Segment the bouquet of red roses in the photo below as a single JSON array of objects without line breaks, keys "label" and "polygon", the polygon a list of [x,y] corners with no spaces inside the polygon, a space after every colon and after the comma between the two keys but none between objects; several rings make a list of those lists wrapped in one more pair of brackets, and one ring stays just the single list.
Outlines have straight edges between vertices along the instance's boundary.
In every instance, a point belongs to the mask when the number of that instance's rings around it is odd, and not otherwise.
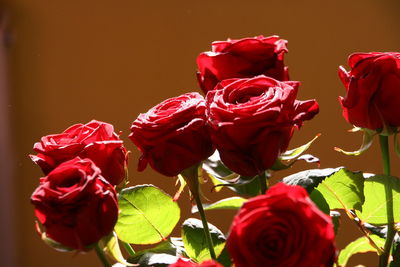
[{"label": "bouquet of red roses", "polygon": [[[133,266],[210,267],[225,266],[250,267],[271,266],[300,267],[345,266],[353,254],[374,251],[379,257],[379,266],[400,266],[400,240],[397,233],[400,220],[400,179],[390,175],[388,136],[394,136],[394,149],[400,153],[396,138],[400,124],[400,53],[355,53],[349,57],[350,72],[340,66],[339,75],[348,93],[340,101],[345,119],[365,135],[360,150],[350,152],[334,148],[348,155],[358,155],[368,150],[376,135],[381,145],[384,174],[378,175],[352,171],[344,167],[305,170],[291,175],[272,185],[270,179],[274,172],[290,168],[296,161],[319,162],[318,158],[304,153],[319,135],[303,146],[288,150],[291,137],[302,126],[304,121],[312,119],[320,110],[316,100],[296,100],[300,82],[290,80],[288,69],[284,63],[287,41],[276,36],[251,38],[212,42],[212,51],[201,53],[197,59],[199,84],[205,96],[192,92],[168,99],[139,115],[132,125],[129,137],[141,153],[138,163],[138,171],[144,170],[148,164],[164,176],[175,177],[181,186],[173,198],[154,185],[139,185],[128,187],[129,178],[127,170],[128,152],[112,125],[94,120],[86,124],[75,124],[61,133],[46,136],[34,145],[35,154],[30,157],[41,168],[44,174],[31,198],[37,219],[36,228],[43,240],[57,250],[83,252],[94,249],[104,266]],[[356,224],[363,236],[338,251],[335,245],[335,234],[340,226],[338,209]],[[176,200],[187,185],[194,205],[192,212],[200,214],[201,220],[189,218],[182,223],[181,237],[169,237],[180,219],[180,209]],[[237,209],[227,235],[206,220],[205,210]],[[213,183],[216,193],[222,186],[232,190],[237,196],[206,204],[202,204],[201,183],[205,178]],[[153,245],[144,250],[135,251],[135,245]]]}]

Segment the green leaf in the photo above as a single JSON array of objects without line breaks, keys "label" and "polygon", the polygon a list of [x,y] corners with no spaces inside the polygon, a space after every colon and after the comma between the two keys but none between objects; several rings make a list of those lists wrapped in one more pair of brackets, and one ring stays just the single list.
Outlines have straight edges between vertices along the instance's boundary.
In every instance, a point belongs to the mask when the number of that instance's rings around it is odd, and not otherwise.
[{"label": "green leaf", "polygon": [[[365,223],[362,223],[363,227],[370,231],[371,233],[376,235],[382,238],[386,239],[387,235],[387,225],[378,226],[367,223],[363,222]],[[398,233],[396,233],[393,240],[396,244],[400,244],[400,237]]]},{"label": "green leaf", "polygon": [[324,197],[319,190],[315,189],[314,189],[310,195],[311,200],[315,203],[318,208],[326,214],[329,215],[330,213],[330,208]]},{"label": "green leaf", "polygon": [[364,186],[364,178],[362,172],[352,172],[342,167],[340,170],[336,172],[332,175],[328,177],[319,184],[317,188],[321,193],[324,197],[328,204],[331,209],[343,209],[347,210],[350,209],[361,210],[361,207],[364,202],[364,196],[363,192]]},{"label": "green leaf", "polygon": [[304,171],[299,172],[286,177],[281,180],[285,183],[291,185],[297,185],[301,186],[306,189],[310,194],[314,188],[323,180],[326,178],[331,176],[341,170],[344,167],[340,167],[338,168],[316,169],[312,169]]},{"label": "green leaf", "polygon": [[[185,249],[186,253],[189,257],[197,262],[201,262],[205,260],[211,259],[211,258],[207,244],[203,226],[201,221],[197,219],[193,218],[189,218],[183,223],[182,228],[182,236]],[[211,224],[208,224],[215,251],[217,257],[220,255],[225,245],[225,241],[226,239],[224,235],[218,228]]]},{"label": "green leaf", "polygon": [[[235,210],[239,209],[246,200],[247,202],[247,199],[240,197],[231,197],[223,199],[211,204],[203,204],[204,211],[205,210],[226,209]],[[192,213],[194,213],[198,212],[198,210],[197,206],[193,206],[192,209]]]},{"label": "green leaf", "polygon": [[225,267],[231,267],[232,265],[231,258],[229,254],[226,245],[223,250],[219,256],[217,257],[217,261]]},{"label": "green leaf", "polygon": [[[345,266],[352,255],[360,253],[372,252],[376,252],[375,248],[374,247],[370,245],[369,240],[365,237],[361,237],[347,245],[344,249],[340,252],[338,260],[339,265],[344,266]],[[385,240],[379,237],[374,235],[370,235],[371,239],[379,246],[383,247]]]},{"label": "green leaf", "polygon": [[180,210],[176,202],[173,201],[171,197],[153,185],[141,185],[128,188],[122,190],[119,196],[119,200],[120,214],[115,229],[118,236],[122,241],[133,244],[152,244],[157,243],[165,239],[173,230],[180,218]]},{"label": "green leaf", "polygon": [[119,246],[118,239],[114,231],[112,233],[101,239],[101,240],[103,244],[106,249],[106,251],[113,259],[122,264],[126,266],[132,266],[132,264],[128,263],[123,256]]},{"label": "green leaf", "polygon": [[147,253],[159,254],[161,253],[168,254],[176,256],[178,256],[177,253],[177,249],[175,245],[171,242],[168,240],[160,243],[155,247],[152,248],[139,251],[133,256],[129,258],[129,261],[134,263],[138,261],[140,257]]},{"label": "green leaf", "polygon": [[176,262],[179,258],[179,257],[164,253],[152,253],[150,252],[143,255],[136,264],[139,264],[140,267],[149,267],[147,266],[156,267],[166,267]]},{"label": "green leaf", "polygon": [[393,201],[394,219],[395,223],[400,222],[400,212],[398,212],[400,209],[400,179],[396,177],[390,176],[380,175],[376,175],[365,180],[364,191],[365,201],[362,207],[362,212],[357,212],[357,216],[364,222],[377,225],[382,225],[387,224],[386,196],[385,189],[385,185],[392,187]]},{"label": "green leaf", "polygon": [[[339,168],[315,169],[303,171],[284,178],[283,182],[290,185],[298,185],[304,187],[310,194],[315,187],[326,201],[330,209],[354,209],[361,210],[361,206],[364,201],[363,189],[364,183],[364,178],[362,172],[352,172],[340,166]],[[317,204],[324,205],[321,203],[315,203]]]},{"label": "green leaf", "polygon": [[164,264],[170,260],[174,259],[173,257],[164,256],[167,254],[175,257],[175,260],[177,259],[176,257],[181,257],[185,255],[184,249],[183,247],[183,243],[180,238],[171,238],[169,240],[162,242],[155,247],[137,252],[136,254],[128,259],[129,263],[140,264],[144,266],[150,266],[149,262],[155,263],[157,260],[158,264]]},{"label": "green leaf", "polygon": [[325,213],[325,214],[330,215],[334,228],[335,234],[337,234],[339,226],[340,226],[340,213],[336,211],[330,211],[330,208],[324,197],[318,189],[314,189],[310,195],[311,200],[316,204],[319,209]]}]

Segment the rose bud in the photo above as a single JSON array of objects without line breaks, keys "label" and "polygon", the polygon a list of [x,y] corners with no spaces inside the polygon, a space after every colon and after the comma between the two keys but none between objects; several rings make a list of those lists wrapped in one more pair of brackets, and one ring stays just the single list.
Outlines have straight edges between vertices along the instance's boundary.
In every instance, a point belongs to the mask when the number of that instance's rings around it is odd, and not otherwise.
[{"label": "rose bud", "polygon": [[42,137],[40,142],[34,143],[34,150],[40,154],[30,156],[33,161],[40,166],[44,173],[47,174],[60,164],[66,161],[74,158],[78,156],[82,158],[89,158],[101,169],[103,177],[109,182],[114,185],[118,185],[125,177],[125,169],[127,165],[127,152],[123,145],[123,142],[114,131],[113,125],[95,120],[93,120],[86,124],[76,124],[70,127],[60,134],[55,134]]},{"label": "rose bud", "polygon": [[280,154],[286,151],[294,130],[302,125],[303,121],[311,119],[319,112],[318,103],[314,100],[300,101],[296,100],[297,91],[300,83],[292,81],[281,82],[265,76],[259,76],[254,78],[244,79],[233,79],[225,80],[218,84],[216,90],[210,91],[207,95],[207,112],[209,128],[213,143],[219,152],[222,162],[233,171],[244,176],[254,176],[260,174],[272,166]]},{"label": "rose bud", "polygon": [[394,127],[400,126],[400,90],[400,53],[389,52],[383,53],[371,52],[373,53],[356,53],[351,55],[348,60],[351,69],[348,73],[341,65],[339,68],[339,76],[345,87],[347,93],[345,97],[340,97],[339,99],[343,109],[343,117],[350,123],[361,128],[367,128],[373,130],[381,129],[385,126]]},{"label": "rose bud", "polygon": [[218,41],[212,42],[212,51],[202,53],[197,57],[198,73],[197,73],[199,85],[206,94],[209,90],[213,90],[217,83],[225,79],[234,78],[248,78],[260,75],[268,76],[281,81],[289,80],[288,71],[283,62],[284,54],[288,51],[286,47],[287,41],[275,36],[265,37],[261,35],[253,38],[245,38],[237,40]]},{"label": "rose bud", "polygon": [[118,217],[118,208],[117,195],[113,186],[102,177],[100,169],[90,160],[77,157],[69,161],[64,162],[57,167],[46,176],[40,179],[40,184],[31,197],[31,201],[35,208],[35,214],[41,224],[45,227],[47,237],[67,247],[80,250],[86,250],[91,245],[97,242],[104,236],[110,233],[113,229]]},{"label": "rose bud", "polygon": [[181,259],[177,259],[179,260],[175,263],[168,266],[170,267],[223,267],[222,265],[217,262],[213,260],[211,260],[203,261],[203,262],[199,264],[188,261],[185,261]]},{"label": "rose bud", "polygon": [[176,176],[184,170],[196,164],[209,157],[214,151],[209,134],[206,127],[205,106],[205,100],[199,93],[187,93],[186,94],[166,100],[152,108],[146,113],[140,114],[131,127],[131,133],[129,137],[138,148],[142,154],[139,160],[138,169],[140,171],[144,170],[148,162],[153,169],[166,176]]},{"label": "rose bud", "polygon": [[307,192],[301,186],[291,186],[280,183],[268,189],[266,194],[252,198],[245,202],[234,218],[227,241],[227,247],[230,255],[236,267],[258,267],[263,266],[286,267],[315,267],[332,266],[335,258],[334,230],[331,218],[318,209],[308,196]]}]

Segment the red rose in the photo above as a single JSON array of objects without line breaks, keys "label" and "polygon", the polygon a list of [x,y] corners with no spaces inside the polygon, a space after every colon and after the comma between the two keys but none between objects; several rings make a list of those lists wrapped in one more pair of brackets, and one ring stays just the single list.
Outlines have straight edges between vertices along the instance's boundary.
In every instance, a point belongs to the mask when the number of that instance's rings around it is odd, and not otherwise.
[{"label": "red rose", "polygon": [[217,83],[225,79],[234,78],[250,78],[261,74],[283,81],[288,80],[288,69],[284,65],[283,59],[284,55],[287,51],[286,45],[287,41],[279,38],[278,36],[271,36],[269,37],[260,36],[252,38],[246,38],[238,40],[217,41],[212,43],[212,51],[208,52],[204,52],[199,55],[197,59],[198,70],[198,80],[202,90],[206,93],[211,90],[213,90]]},{"label": "red rose", "polygon": [[185,261],[181,259],[177,259],[179,260],[175,263],[168,266],[170,267],[223,267],[222,265],[217,262],[212,260],[208,260],[201,263],[202,264],[197,264],[189,261]]},{"label": "red rose", "polygon": [[332,266],[335,257],[334,230],[330,217],[319,210],[310,199],[306,191],[301,186],[290,186],[280,183],[268,189],[266,194],[255,197],[245,202],[234,219],[227,241],[227,247],[236,267],[258,267],[262,266],[287,267],[313,267]]},{"label": "red rose", "polygon": [[138,170],[143,171],[148,163],[157,171],[166,176],[174,176],[179,174],[185,169],[194,165],[209,157],[214,151],[206,126],[205,109],[205,100],[199,93],[188,93],[183,95],[166,100],[152,108],[146,113],[140,114],[131,127],[132,132],[129,137],[142,153],[139,163]]},{"label": "red rose", "polygon": [[46,235],[50,238],[68,247],[76,249],[83,250],[88,246],[98,241],[104,236],[110,233],[113,229],[118,217],[118,208],[117,195],[113,186],[106,181],[100,174],[100,169],[96,167],[92,161],[88,159],[81,159],[78,157],[68,161],[64,162],[57,167],[46,176],[40,179],[40,184],[31,197],[31,201],[35,208],[35,214],[39,221],[46,229]]},{"label": "red rose", "polygon": [[347,94],[344,98],[340,97],[340,101],[343,109],[343,115],[348,122],[358,127],[375,130],[388,126],[396,127],[400,126],[400,53],[377,53],[356,53],[351,55],[348,61],[351,69],[348,73],[341,65],[339,68],[339,75],[343,83],[346,88]]},{"label": "red rose", "polygon": [[303,121],[313,118],[318,112],[318,105],[315,100],[301,101],[296,100],[297,90],[300,82],[288,81],[282,82],[263,76],[260,76],[248,79],[232,79],[223,81],[212,91],[207,94],[207,108],[208,122],[213,143],[219,152],[222,160],[225,165],[236,173],[246,176],[254,176],[261,173],[273,165],[280,153],[286,151],[294,129],[300,127]]},{"label": "red rose", "polygon": [[125,168],[127,164],[127,152],[123,145],[123,142],[114,131],[113,125],[95,120],[85,124],[76,124],[66,129],[63,133],[45,136],[41,138],[41,141],[34,144],[34,150],[40,154],[30,156],[33,161],[40,166],[44,173],[47,174],[60,164],[66,161],[74,158],[78,156],[82,158],[89,158],[101,169],[103,177],[107,179],[111,184],[116,185],[120,183],[125,177]]}]

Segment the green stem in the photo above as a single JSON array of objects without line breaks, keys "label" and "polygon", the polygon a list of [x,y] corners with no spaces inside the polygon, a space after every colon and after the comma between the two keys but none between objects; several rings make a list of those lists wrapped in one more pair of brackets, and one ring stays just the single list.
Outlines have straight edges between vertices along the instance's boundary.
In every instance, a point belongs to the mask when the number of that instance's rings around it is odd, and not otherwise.
[{"label": "green stem", "polygon": [[259,175],[258,174],[258,178],[260,183],[260,195],[262,195],[266,193],[267,189],[267,185],[266,183],[267,181],[265,172],[264,172]]},{"label": "green stem", "polygon": [[388,137],[386,136],[379,135],[379,137],[381,149],[383,164],[384,175],[390,175],[391,170],[390,169],[390,161],[389,150]]},{"label": "green stem", "polygon": [[193,166],[188,168],[182,171],[181,174],[185,180],[195,200],[198,210],[199,211],[205,234],[207,244],[209,249],[210,255],[212,259],[216,260],[216,255],[215,253],[213,244],[208,226],[207,220],[205,214],[200,197],[199,183],[198,172],[199,165],[195,165]]},{"label": "green stem", "polygon": [[394,247],[392,255],[393,255],[393,261],[388,265],[391,267],[393,267],[400,266],[400,246],[399,244],[395,244]]},{"label": "green stem", "polygon": [[135,251],[134,250],[129,243],[128,243],[121,241],[125,249],[130,256],[134,256],[135,255]]},{"label": "green stem", "polygon": [[209,230],[208,225],[203,207],[201,201],[199,194],[197,193],[198,194],[193,194],[194,196],[197,207],[200,214],[200,215],[204,230],[207,244],[209,249],[210,255],[212,259],[216,260],[216,255],[214,249],[213,243],[211,237],[210,231]]},{"label": "green stem", "polygon": [[104,267],[111,267],[111,266],[108,261],[105,255],[103,250],[100,247],[98,243],[95,246],[95,250],[98,257],[102,263]]},{"label": "green stem", "polygon": [[[388,266],[389,258],[391,251],[392,246],[395,233],[394,224],[393,201],[393,197],[392,190],[390,184],[386,184],[385,187],[386,204],[388,224],[387,236],[385,241],[383,254],[380,256],[379,263],[379,267],[384,267]],[[388,136],[379,135],[383,165],[384,175],[390,175],[390,160],[389,153]]]}]

